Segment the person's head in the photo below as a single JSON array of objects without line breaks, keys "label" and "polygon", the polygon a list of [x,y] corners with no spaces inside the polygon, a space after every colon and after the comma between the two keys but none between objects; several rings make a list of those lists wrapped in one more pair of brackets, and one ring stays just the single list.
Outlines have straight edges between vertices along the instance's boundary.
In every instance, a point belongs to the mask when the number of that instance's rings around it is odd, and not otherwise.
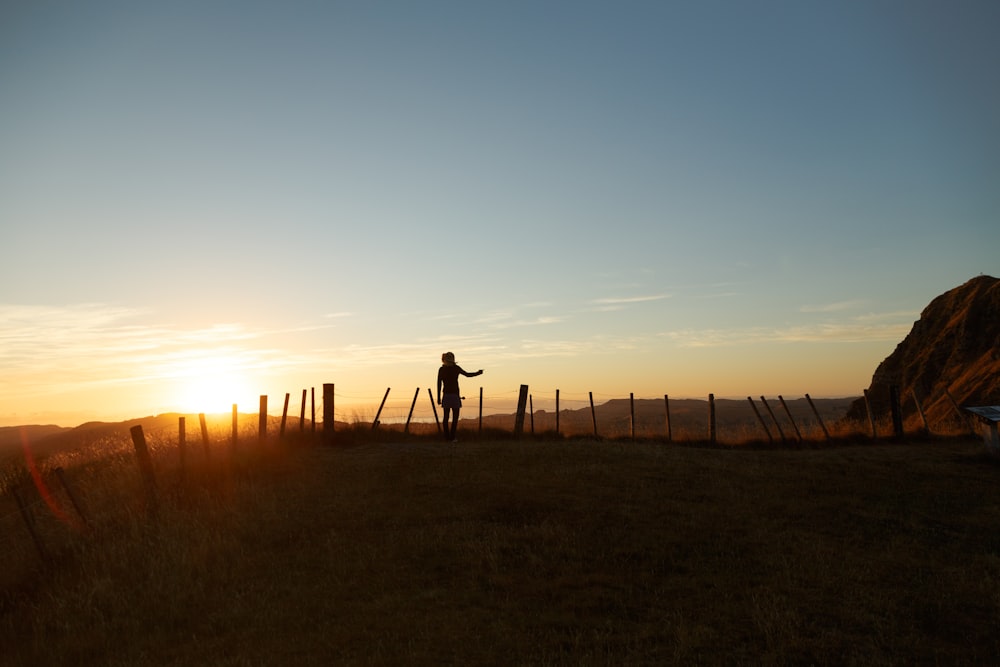
[{"label": "person's head", "polygon": [[451,352],[444,352],[441,357],[443,365],[455,365],[455,355]]}]

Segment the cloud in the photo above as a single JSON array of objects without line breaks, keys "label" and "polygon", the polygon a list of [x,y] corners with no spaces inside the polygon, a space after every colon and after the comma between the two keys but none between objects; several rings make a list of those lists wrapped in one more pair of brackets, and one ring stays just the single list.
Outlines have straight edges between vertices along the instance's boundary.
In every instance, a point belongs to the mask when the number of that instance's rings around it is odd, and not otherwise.
[{"label": "cloud", "polygon": [[327,328],[332,325],[307,325],[281,330],[252,330],[239,323],[219,323],[207,327],[187,328],[150,322],[148,310],[89,303],[58,307],[44,306],[0,305],[0,372],[6,379],[5,386],[22,393],[65,391],[90,387],[141,382],[200,372],[199,368],[211,368],[214,360],[225,359],[229,364],[242,370],[257,370],[304,366],[316,360],[258,344],[266,337],[277,334]]},{"label": "cloud", "polygon": [[661,300],[671,298],[671,294],[660,294],[656,295],[651,295],[627,297],[612,297],[595,299],[590,302],[596,305],[595,311],[600,312],[609,312],[621,310],[627,306],[634,304]]},{"label": "cloud", "polygon": [[679,347],[714,347],[769,343],[858,343],[892,341],[900,341],[907,335],[912,323],[892,322],[879,323],[861,318],[843,322],[832,322],[784,327],[756,327],[737,329],[690,329],[664,332],[659,335],[675,342]]},{"label": "cloud", "polygon": [[799,308],[799,311],[805,313],[823,313],[838,312],[855,309],[863,306],[867,302],[864,300],[844,300],[846,301],[835,302],[827,304],[811,305],[804,305]]},{"label": "cloud", "polygon": [[659,294],[657,295],[627,297],[616,297],[595,299],[591,302],[600,305],[619,305],[660,300],[670,298],[670,294]]}]

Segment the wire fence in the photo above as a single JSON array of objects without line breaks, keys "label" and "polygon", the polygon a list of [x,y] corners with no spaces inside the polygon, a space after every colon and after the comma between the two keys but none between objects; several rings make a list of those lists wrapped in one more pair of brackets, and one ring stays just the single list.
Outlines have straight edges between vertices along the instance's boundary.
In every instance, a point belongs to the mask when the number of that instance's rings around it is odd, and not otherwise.
[{"label": "wire fence", "polygon": [[[375,432],[389,438],[438,434],[440,414],[432,388],[421,388],[393,393],[389,387],[380,396],[337,392],[334,385],[325,385],[323,391],[303,390],[296,406],[289,393],[276,403],[283,409],[280,417],[270,413],[268,397],[262,397],[257,412],[241,411],[234,404],[232,416],[160,419],[156,428],[132,427],[132,443],[123,435],[88,441],[81,431],[79,447],[68,446],[35,462],[30,443],[24,442],[24,455],[0,463],[0,590],[10,590],[27,576],[47,567],[73,545],[77,536],[90,530],[89,516],[140,521],[156,507],[156,497],[167,488],[176,493],[191,488],[231,488],[240,455],[271,455],[284,449],[273,445],[282,441],[316,443],[347,430]],[[641,397],[592,392],[565,392],[555,389],[531,392],[525,385],[516,390],[488,391],[481,387],[466,395],[460,430],[512,432],[517,418],[524,417],[522,433],[564,436],[582,435],[597,438],[643,438],[668,443],[701,442],[728,444],[824,442],[833,438],[892,437],[904,432],[930,434],[927,421],[901,420],[897,404],[890,413],[875,413],[869,405],[868,422],[847,423],[842,419],[853,399],[770,398],[744,399]],[[975,432],[956,405],[957,417],[950,423],[934,425],[936,435]],[[525,414],[516,414],[523,399]],[[247,443],[265,443],[254,448]]]}]

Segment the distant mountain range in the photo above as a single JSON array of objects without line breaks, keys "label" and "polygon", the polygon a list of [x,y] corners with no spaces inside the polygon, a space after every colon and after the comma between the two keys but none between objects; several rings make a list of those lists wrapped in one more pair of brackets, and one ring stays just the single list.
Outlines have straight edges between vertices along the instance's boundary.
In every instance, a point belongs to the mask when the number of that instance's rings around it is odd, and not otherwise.
[{"label": "distant mountain range", "polygon": [[[914,419],[917,406],[912,399],[914,393],[919,399],[927,419],[931,424],[959,420],[959,415],[948,394],[960,405],[1000,405],[1000,279],[982,275],[933,299],[923,311],[909,333],[890,355],[876,368],[868,392],[875,414],[886,414],[889,410],[890,386],[897,386],[900,392],[904,418]],[[861,419],[867,417],[864,399],[859,399],[849,409],[848,418]]]},{"label": "distant mountain range", "polygon": [[[892,354],[877,366],[867,393],[876,415],[888,415],[890,386],[899,387],[904,416],[910,423],[917,418],[914,394],[920,400],[925,416],[931,425],[961,419],[951,399],[961,405],[1000,405],[1000,279],[982,275],[933,299]],[[26,440],[38,456],[110,437],[126,435],[131,427],[140,423],[149,434],[160,432],[176,436],[179,414],[171,413],[114,423],[92,422],[71,428],[48,425],[0,427],[0,456],[19,449]],[[599,434],[623,435],[629,432],[633,406],[628,398],[610,400],[591,408],[559,411],[560,433],[592,433],[595,417]],[[671,432],[680,437],[707,437],[707,399],[670,399]],[[860,422],[868,418],[864,398],[850,398],[812,399],[825,423],[830,424],[844,418]],[[719,428],[759,428],[758,421],[748,400],[716,399],[716,417]],[[636,426],[646,435],[666,434],[666,406],[663,400],[641,399],[634,402]],[[787,400],[788,409],[801,429],[816,428],[816,419],[805,399]],[[526,417],[525,430],[540,433],[555,430],[555,413],[538,410]],[[514,414],[484,415],[483,427],[510,430],[514,425]],[[230,415],[208,416],[214,434],[231,429]],[[779,422],[791,433],[792,425],[774,397],[767,399]],[[199,437],[198,415],[186,415],[190,441]],[[254,413],[240,415],[240,430],[256,429],[257,417]],[[766,419],[771,420],[758,396],[752,397]],[[298,429],[298,419],[290,417],[288,429]]]},{"label": "distant mountain range", "polygon": [[[188,441],[200,441],[200,424],[197,414],[166,413],[159,415],[142,417],[120,422],[88,422],[75,427],[62,427],[50,425],[37,425],[0,427],[0,458],[13,451],[19,451],[25,441],[29,443],[35,455],[42,456],[66,449],[87,445],[108,438],[129,438],[130,428],[141,424],[146,434],[155,437],[161,436],[176,439],[180,417],[186,417],[185,429]],[[219,414],[206,416],[207,427],[214,438],[231,433],[231,415]],[[248,413],[239,415],[239,428],[241,433],[248,429],[257,429],[258,415]],[[269,416],[269,427],[274,422],[275,418]],[[294,428],[298,428],[297,416],[294,420]]]}]

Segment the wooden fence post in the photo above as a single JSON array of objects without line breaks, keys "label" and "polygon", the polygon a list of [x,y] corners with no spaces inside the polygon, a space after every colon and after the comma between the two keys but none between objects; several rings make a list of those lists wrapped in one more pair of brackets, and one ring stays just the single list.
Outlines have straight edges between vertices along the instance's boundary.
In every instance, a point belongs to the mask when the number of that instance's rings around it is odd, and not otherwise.
[{"label": "wooden fence post", "polygon": [[199,420],[204,452],[206,460],[209,456],[209,439],[207,427],[206,417],[204,413],[199,413]]},{"label": "wooden fence post", "polygon": [[267,407],[268,399],[267,395],[260,395],[259,402],[258,429],[258,440],[261,444],[266,440],[267,434]]},{"label": "wooden fence post", "polygon": [[773,411],[763,395],[760,398],[762,402],[774,423],[778,432],[780,437],[783,444],[787,442],[787,440],[783,430]]},{"label": "wooden fence post", "polygon": [[417,387],[413,397],[404,429],[404,433],[409,434],[409,428],[412,417],[414,411],[415,405],[419,395],[419,387]]},{"label": "wooden fence post", "polygon": [[665,424],[667,441],[668,443],[672,442],[672,429],[670,417],[669,400],[668,394],[664,394],[665,418]]},{"label": "wooden fence post", "polygon": [[372,424],[372,430],[377,429],[380,421],[380,416],[388,396],[391,388],[387,388],[379,407]]},{"label": "wooden fence post", "polygon": [[829,441],[830,439],[830,435],[821,416],[819,412],[808,393],[804,394],[812,410],[814,415],[819,423],[824,434],[826,440]]},{"label": "wooden fence post", "polygon": [[50,561],[47,552],[41,539],[34,526],[34,520],[27,505],[25,503],[17,489],[13,489],[12,492],[22,518],[30,535],[43,564],[49,565]]},{"label": "wooden fence post", "polygon": [[307,389],[302,389],[302,395],[300,413],[300,433],[304,432],[305,422],[305,416],[307,396]]},{"label": "wooden fence post", "polygon": [[75,493],[68,482],[65,475],[63,468],[57,467],[54,471],[76,512],[82,521],[85,528],[90,528],[90,523],[89,519],[84,511]]},{"label": "wooden fence post", "polygon": [[483,423],[483,388],[482,385],[479,389],[479,397],[478,420],[478,431],[480,435],[482,433]]},{"label": "wooden fence post", "polygon": [[589,400],[592,417],[594,436],[595,438],[599,437],[598,434],[598,428],[597,424],[596,413],[593,398],[593,393],[591,390],[589,393]]},{"label": "wooden fence post", "polygon": [[311,433],[314,437],[316,433],[316,410],[315,391],[315,387],[310,387],[310,398],[311,420]]},{"label": "wooden fence post", "polygon": [[900,440],[904,438],[904,433],[899,388],[896,384],[889,387],[891,415],[893,426],[894,438]]},{"label": "wooden fence post", "polygon": [[232,404],[232,423],[231,446],[234,453],[236,449],[238,442],[238,404]]},{"label": "wooden fence post", "polygon": [[764,430],[768,438],[769,443],[773,444],[774,440],[766,421],[763,417],[759,411],[751,396],[746,397]]},{"label": "wooden fence post", "polygon": [[528,397],[528,392],[529,386],[522,384],[520,388],[516,414],[514,432],[515,437],[520,437],[523,432],[524,420]]},{"label": "wooden fence post", "polygon": [[428,393],[438,433],[440,434],[442,433],[442,429],[441,425],[436,408],[436,405],[433,392],[432,392],[431,388],[427,388]]},{"label": "wooden fence post", "polygon": [[533,395],[529,394],[528,398],[529,402],[529,406],[528,410],[530,421],[530,431],[533,436],[535,433],[534,420],[533,399]]},{"label": "wooden fence post", "polygon": [[863,394],[872,435],[873,440],[877,438],[877,432],[875,419],[868,389],[864,389]]},{"label": "wooden fence post", "polygon": [[[328,444],[332,442],[334,438],[335,426],[335,384],[331,383],[324,383],[322,391],[323,409],[323,435],[324,439]],[[315,421],[313,427],[315,430]],[[316,407],[313,407],[314,412]]]},{"label": "wooden fence post", "polygon": [[977,430],[973,421],[969,419],[969,414],[962,410],[960,406],[947,387],[945,390],[946,395],[958,414],[960,418],[967,426],[971,435],[977,435]]},{"label": "wooden fence post", "polygon": [[789,408],[782,395],[778,395],[778,399],[784,410],[788,418],[791,423],[796,434],[797,440],[800,443],[804,442],[800,431],[793,417]]},{"label": "wooden fence post", "polygon": [[915,389],[911,389],[911,394],[917,411],[921,419],[923,426],[924,434],[929,436],[931,434],[928,423],[921,404],[915,391]]},{"label": "wooden fence post", "polygon": [[185,475],[186,453],[186,417],[180,416],[178,422],[178,443],[179,465],[179,479],[180,483],[183,483]]},{"label": "wooden fence post", "polygon": [[714,393],[708,394],[709,416],[709,439],[711,444],[716,444],[717,440],[716,410],[715,406]]},{"label": "wooden fence post", "polygon": [[156,489],[155,478],[150,455],[145,438],[143,430],[141,425],[136,425],[130,429],[138,464],[147,494],[148,509],[154,513],[156,510]]},{"label": "wooden fence post", "polygon": [[279,432],[279,439],[283,440],[284,438],[286,427],[288,409],[290,397],[290,393],[286,392],[284,402]]},{"label": "wooden fence post", "polygon": [[634,442],[636,437],[635,426],[635,415],[634,396],[634,392],[630,392],[630,436],[632,441]]},{"label": "wooden fence post", "polygon": [[556,388],[555,393],[555,427],[556,435],[559,436],[560,432],[560,390]]}]

